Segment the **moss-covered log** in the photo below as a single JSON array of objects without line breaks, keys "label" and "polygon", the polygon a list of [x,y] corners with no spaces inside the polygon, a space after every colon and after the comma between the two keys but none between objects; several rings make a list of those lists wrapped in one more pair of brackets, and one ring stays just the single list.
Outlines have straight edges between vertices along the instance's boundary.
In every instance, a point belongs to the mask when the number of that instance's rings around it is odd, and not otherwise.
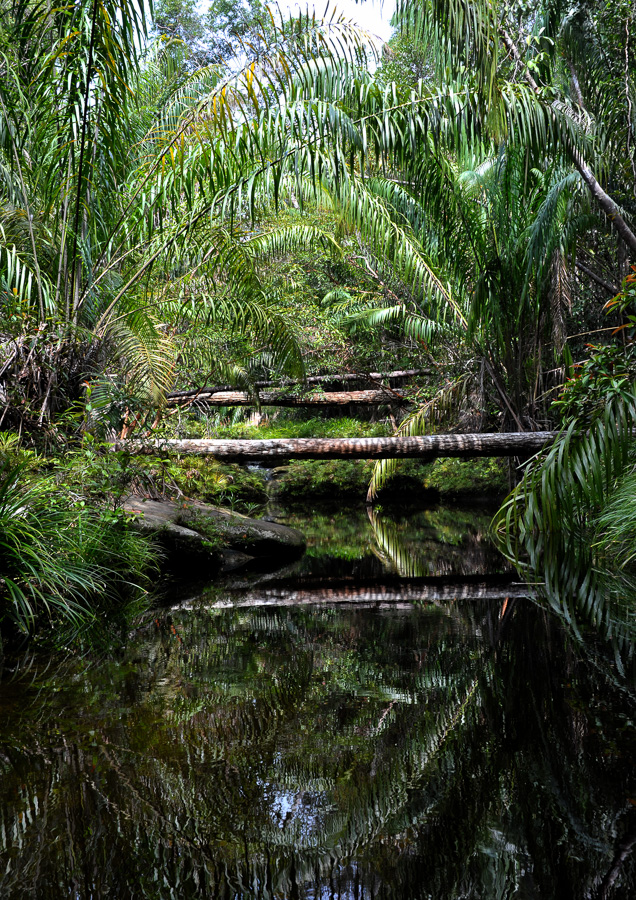
[{"label": "moss-covered log", "polygon": [[146,454],[168,453],[212,456],[218,459],[242,462],[259,461],[276,463],[281,460],[298,459],[370,459],[459,457],[457,458],[527,456],[537,452],[556,437],[557,432],[544,432],[485,434],[454,434],[405,437],[320,439],[307,438],[258,440],[217,440],[195,439],[143,441],[121,441],[113,446],[117,449],[125,449],[133,453]]}]

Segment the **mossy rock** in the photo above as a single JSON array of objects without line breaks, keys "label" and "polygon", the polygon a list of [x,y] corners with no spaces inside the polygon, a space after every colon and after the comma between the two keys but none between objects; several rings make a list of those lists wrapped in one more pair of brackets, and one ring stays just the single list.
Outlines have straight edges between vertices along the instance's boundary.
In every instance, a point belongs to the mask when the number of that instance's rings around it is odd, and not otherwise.
[{"label": "mossy rock", "polygon": [[124,504],[124,509],[132,515],[132,526],[138,530],[158,537],[171,567],[180,566],[217,570],[223,564],[225,551],[239,552],[247,558],[257,558],[277,564],[301,556],[305,548],[305,538],[296,529],[270,522],[254,519],[193,500],[181,501],[153,501],[130,497]]}]

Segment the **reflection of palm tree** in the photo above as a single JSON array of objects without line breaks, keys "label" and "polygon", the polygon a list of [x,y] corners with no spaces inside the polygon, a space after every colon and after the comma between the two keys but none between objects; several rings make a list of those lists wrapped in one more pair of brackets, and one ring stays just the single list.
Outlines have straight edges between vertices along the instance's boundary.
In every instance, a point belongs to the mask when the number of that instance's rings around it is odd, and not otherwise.
[{"label": "reflection of palm tree", "polygon": [[[31,896],[42,895],[42,877],[56,885],[81,859],[85,893],[102,889],[157,900],[179,885],[180,896],[259,896],[256,885],[268,885],[270,895],[290,896],[312,883],[316,895],[331,877],[352,891],[356,877],[361,890],[381,885],[387,897],[482,895],[485,883],[531,888],[539,896],[551,896],[552,886],[568,878],[571,896],[607,869],[607,822],[625,819],[623,775],[630,761],[586,749],[592,719],[575,698],[599,695],[606,687],[605,677],[586,668],[553,621],[532,606],[517,604],[501,639],[493,647],[434,608],[410,617],[334,611],[187,611],[172,622],[184,642],[153,637],[132,651],[145,680],[134,715],[122,720],[109,691],[98,713],[87,713],[96,741],[66,724],[48,693],[42,697],[41,723],[27,724],[4,754],[11,770],[3,813],[4,836],[26,829],[25,847],[14,871],[0,877],[4,897],[27,896],[18,881],[37,859],[40,875]],[[472,601],[463,610],[465,623],[475,616],[483,631],[496,624],[499,609]],[[52,843],[44,837],[65,830],[70,838]],[[15,799],[11,793],[15,783],[27,785]],[[39,732],[35,752],[29,749],[32,733]],[[38,775],[31,765],[39,759],[45,767]],[[113,845],[105,856],[105,834]]]},{"label": "reflection of palm tree", "polygon": [[371,506],[367,506],[368,517],[372,528],[377,547],[373,549],[385,565],[394,568],[401,577],[420,577],[431,574],[430,566],[407,549],[401,540],[395,524],[385,519]]},{"label": "reflection of palm tree", "polygon": [[[501,558],[492,546],[487,531],[487,525],[480,522],[480,516],[477,512],[461,513],[466,518],[457,520],[458,513],[442,509],[428,510],[408,520],[411,527],[407,533],[385,513],[367,506],[367,513],[375,543],[372,547],[374,553],[388,568],[404,578],[449,575],[475,575],[491,573]],[[421,516],[425,517],[425,527],[417,529],[413,537],[406,538]]]}]

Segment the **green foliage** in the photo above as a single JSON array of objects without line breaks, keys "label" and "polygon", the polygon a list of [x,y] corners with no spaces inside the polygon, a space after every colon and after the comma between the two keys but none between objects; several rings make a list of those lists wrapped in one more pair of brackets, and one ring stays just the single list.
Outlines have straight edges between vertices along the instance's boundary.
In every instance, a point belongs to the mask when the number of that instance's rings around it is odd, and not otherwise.
[{"label": "green foliage", "polygon": [[574,421],[564,428],[550,449],[527,465],[521,480],[497,514],[493,523],[502,550],[529,579],[541,586],[541,593],[548,603],[576,629],[590,623],[616,642],[617,660],[622,649],[629,649],[631,638],[630,607],[636,594],[636,582],[629,572],[616,568],[617,557],[609,553],[609,569],[605,555],[612,549],[632,558],[626,544],[630,538],[630,521],[625,515],[626,492],[629,488],[632,465],[631,447],[636,416],[636,398],[632,395],[615,397],[591,422]]},{"label": "green foliage", "polygon": [[147,586],[147,574],[154,561],[154,554],[146,541],[129,532],[125,519],[117,513],[96,510],[81,497],[60,487],[52,476],[28,476],[24,465],[16,466],[5,460],[0,468],[0,623],[26,633],[51,622],[68,622],[76,632],[87,628],[98,616],[120,623],[126,603],[138,601]]},{"label": "green foliage", "polygon": [[256,439],[299,438],[315,437],[320,438],[373,437],[384,437],[390,432],[385,422],[371,423],[347,417],[324,419],[315,417],[305,418],[290,418],[278,415],[275,419],[256,425],[243,423],[235,425],[216,425],[210,427],[210,435],[225,439],[252,438]]},{"label": "green foliage", "polygon": [[192,71],[232,60],[246,43],[261,38],[266,7],[258,0],[216,0],[208,5],[207,12],[200,12],[193,0],[159,0],[154,5],[153,25],[155,33],[179,43],[170,49],[178,56],[179,50],[188,69]]},{"label": "green foliage", "polygon": [[557,410],[564,424],[575,422],[581,427],[586,427],[603,414],[607,404],[620,400],[629,403],[632,396],[636,379],[636,345],[629,344],[625,346],[615,345],[590,346],[591,354],[587,360],[575,369],[573,376],[566,381],[559,398],[553,404],[553,408]]},{"label": "green foliage", "polygon": [[103,445],[95,441],[90,434],[85,434],[81,446],[67,451],[64,455],[53,460],[56,482],[61,486],[67,487],[86,500],[106,507],[116,513],[130,492],[136,475],[135,462],[127,452],[115,452],[107,445]]},{"label": "green foliage", "polygon": [[152,458],[143,457],[135,460],[136,471],[135,486],[143,492],[156,496],[186,497],[221,506],[225,506],[242,513],[250,513],[267,501],[267,495],[263,478],[241,466],[233,464],[221,464],[211,460],[188,457]]},{"label": "green foliage", "polygon": [[[258,6],[219,1],[209,15],[220,31],[240,33],[240,51],[231,66],[178,70],[182,58],[169,41],[144,50],[148,9],[136,0],[32,8],[18,0],[8,3],[0,27],[0,359],[4,425],[27,425],[34,433],[63,412],[75,428],[109,435],[125,421],[148,425],[178,376],[198,383],[218,377],[251,390],[258,375],[287,372],[303,379],[306,358],[347,360],[346,326],[357,344],[356,360],[402,341],[413,354],[443,353],[462,372],[402,426],[404,435],[433,427],[453,405],[456,422],[470,392],[506,427],[534,428],[548,420],[547,399],[568,356],[563,349],[573,294],[572,265],[585,238],[620,234],[622,245],[636,252],[634,194],[634,74],[627,27],[631,7],[622,0],[608,13],[602,0],[588,0],[578,5],[403,0],[397,9],[403,47],[425,67],[422,78],[370,74],[368,38],[335,12],[256,22]],[[527,536],[554,525],[559,515],[584,530],[626,465],[624,447],[632,382],[631,355],[602,349],[566,388],[556,407],[572,425],[539,468],[530,469],[504,516],[509,536],[515,528]],[[73,463],[93,494],[116,508],[131,478],[129,460],[107,463],[87,444]],[[157,26],[194,46],[202,40],[200,14],[189,4],[168,0],[158,9]],[[184,475],[179,464],[143,474],[181,491],[187,482],[209,498],[231,490],[224,473]],[[312,287],[302,256],[328,256],[337,275],[326,289],[324,266]],[[614,307],[634,325],[632,275]],[[391,475],[391,462],[376,467],[371,497]],[[24,501],[47,529],[36,487]],[[330,222],[307,222],[309,209],[330,209]],[[274,214],[288,206],[298,213],[277,224]],[[328,468],[322,481],[340,484]],[[7,475],[7,498],[17,488]],[[601,186],[611,186],[618,203]]]},{"label": "green foliage", "polygon": [[382,60],[378,75],[384,84],[394,83],[403,91],[416,90],[420,81],[425,81],[430,85],[434,74],[430,49],[411,31],[400,31],[394,35],[388,43],[382,47]]},{"label": "green foliage", "polygon": [[[476,495],[492,499],[503,496],[508,490],[509,486],[507,464],[499,459],[479,459],[465,460],[449,458],[445,459],[439,458],[429,465],[423,480],[423,486],[428,490],[434,490],[443,496],[462,495]],[[390,480],[387,487],[390,491]]]},{"label": "green foliage", "polygon": [[[257,66],[244,60],[235,74],[204,71],[186,85],[169,52],[152,48],[142,61],[138,52],[146,30],[145,7],[115,0],[109,5],[85,6],[68,16],[57,10],[52,18],[23,16],[19,3],[2,22],[0,65],[11,76],[2,84],[2,167],[9,175],[0,194],[0,272],[6,316],[13,321],[19,304],[20,344],[43,343],[39,328],[50,317],[61,332],[55,349],[49,336],[43,357],[50,375],[29,386],[39,425],[57,411],[55,401],[64,396],[57,377],[70,350],[78,376],[65,402],[78,400],[78,383],[88,372],[116,362],[133,404],[159,404],[174,380],[177,353],[189,346],[192,333],[205,321],[260,344],[258,355],[271,368],[302,376],[302,359],[288,323],[278,315],[256,270],[254,258],[290,249],[290,241],[318,242],[315,230],[297,227],[294,236],[248,235],[243,202],[250,166],[231,133],[236,105],[258,101],[260,79],[279,70],[280,56],[288,47],[292,66],[283,68],[290,78],[307,64],[306,38],[328,56],[337,47],[331,35],[323,40],[320,20],[300,17],[298,35],[281,25],[272,28],[270,58]],[[361,47],[352,30],[331,21],[331,31],[347,32],[354,56]],[[210,354],[221,377],[227,359]],[[221,121],[203,111],[208,102],[221,112]],[[227,4],[218,14],[237,18]],[[257,204],[253,194],[248,202],[254,219]],[[20,55],[15,48],[28,45],[30,53]],[[15,372],[22,371],[20,358],[15,357]]]},{"label": "green foliage", "polygon": [[299,503],[304,505],[313,500],[336,504],[340,504],[342,497],[346,498],[362,500],[366,484],[371,473],[372,462],[363,460],[295,460],[282,469],[277,469],[272,491],[274,499],[283,500],[287,503]]},{"label": "green foliage", "polygon": [[636,409],[636,401],[632,393],[626,398],[619,396],[607,404],[603,412],[586,428],[576,421],[564,428],[552,447],[526,468],[522,480],[509,497],[497,518],[498,525],[506,528],[507,540],[506,547],[511,556],[518,556],[514,547],[520,549],[519,541],[526,543],[525,549],[531,556],[539,553],[543,545],[542,535],[566,531],[583,533],[596,513],[603,505],[615,482],[624,472],[629,459],[629,448]]},{"label": "green foliage", "polygon": [[205,30],[203,19],[197,11],[194,3],[189,0],[158,0],[154,3],[153,14],[153,29],[158,35],[175,42],[175,47],[171,48],[176,55],[182,55],[189,67],[197,68],[213,62],[209,55],[209,51],[204,42]]},{"label": "green foliage", "polygon": [[[274,284],[264,276],[262,262],[299,244],[330,243],[327,234],[298,226],[282,234],[255,232],[255,222],[270,209],[328,200],[362,245],[362,258],[382,288],[352,311],[356,319],[405,336],[415,345],[460,336],[486,362],[507,415],[536,417],[534,389],[542,363],[540,346],[547,309],[546,258],[563,276],[566,245],[555,260],[547,231],[533,252],[543,267],[541,278],[526,256],[526,235],[549,188],[550,174],[533,152],[538,143],[559,157],[565,146],[580,154],[590,149],[569,107],[552,103],[547,86],[554,42],[522,12],[516,29],[525,29],[520,72],[512,72],[499,44],[507,45],[508,9],[501,21],[487,3],[473,4],[466,18],[461,4],[401,5],[397,13],[415,47],[426,39],[433,79],[410,86],[374,80],[366,69],[367,40],[338,15],[302,15],[289,22],[257,23],[249,9],[249,38],[234,69],[209,68],[178,74],[168,53],[155,49],[141,63],[134,38],[145,33],[144,9],[117,1],[105,10],[77,11],[79,27],[67,34],[68,22],[56,12],[55,26],[9,16],[4,44],[7,70],[16,73],[5,106],[8,161],[16,178],[6,200],[6,296],[26,298],[40,320],[51,310],[66,324],[95,331],[132,384],[138,402],[160,403],[175,376],[177,357],[187,368],[230,375],[248,385],[255,366],[301,371],[302,358],[289,315],[278,315]],[[159,9],[157,21],[164,19],[197,43],[198,14],[188,5],[169,3]],[[212,15],[240,31],[243,6],[217,4]],[[84,81],[67,56],[69,41],[79,60],[88,35],[90,52]],[[37,48],[29,73],[10,49],[28,41]],[[535,91],[519,80],[524,71],[542,79]],[[207,339],[205,327],[224,334],[226,347]],[[235,346],[237,336],[247,335],[247,347]]]},{"label": "green foliage", "polygon": [[[465,395],[467,378],[463,377],[441,388],[434,396],[405,418],[397,430],[397,436],[416,436],[429,433],[442,423],[447,422],[451,415],[456,414]],[[394,459],[377,460],[374,466],[371,480],[368,487],[367,502],[372,502],[378,494],[393,477],[397,469],[398,460]]]},{"label": "green foliage", "polygon": [[66,454],[54,464],[56,482],[69,487],[85,500],[107,507],[116,514],[126,499],[133,493],[156,499],[186,497],[247,512],[266,502],[267,496],[263,479],[253,472],[234,464],[222,464],[212,460],[196,458],[132,456],[126,451],[113,452],[109,446],[96,443],[87,434],[81,448]]},{"label": "green foliage", "polygon": [[628,470],[617,482],[604,504],[601,512],[596,519],[596,532],[594,544],[595,549],[601,557],[605,557],[604,564],[617,570],[627,567],[633,568],[636,555],[636,504],[633,500],[636,496],[636,472]]},{"label": "green foliage", "polygon": [[636,327],[636,266],[631,266],[631,273],[625,277],[622,283],[621,290],[618,295],[606,304],[605,309],[609,312],[613,311],[618,313],[626,320],[623,325],[617,328],[615,333],[627,329],[630,340],[634,341],[634,334]]}]

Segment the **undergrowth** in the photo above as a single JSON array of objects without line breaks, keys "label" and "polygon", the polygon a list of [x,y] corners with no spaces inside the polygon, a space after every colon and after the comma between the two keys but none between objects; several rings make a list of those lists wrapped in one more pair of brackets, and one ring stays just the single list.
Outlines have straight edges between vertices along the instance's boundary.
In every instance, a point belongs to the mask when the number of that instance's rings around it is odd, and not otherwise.
[{"label": "undergrowth", "polygon": [[94,627],[99,621],[101,633],[122,631],[144,602],[151,584],[151,575],[156,569],[157,555],[151,543],[130,530],[125,515],[120,511],[96,507],[67,487],[59,485],[54,475],[32,472],[24,462],[16,462],[5,457],[0,460],[0,627],[4,640],[37,632],[50,633],[63,642],[85,638],[94,643]]},{"label": "undergrowth", "polygon": [[270,419],[266,418],[257,424],[246,421],[231,422],[231,417],[221,417],[217,413],[206,416],[193,416],[185,417],[180,420],[170,420],[156,431],[156,437],[163,438],[257,439],[295,438],[326,438],[337,439],[349,437],[383,437],[393,433],[393,429],[387,421],[367,422],[347,417],[324,419],[316,417],[301,418],[290,415],[277,415]]}]

